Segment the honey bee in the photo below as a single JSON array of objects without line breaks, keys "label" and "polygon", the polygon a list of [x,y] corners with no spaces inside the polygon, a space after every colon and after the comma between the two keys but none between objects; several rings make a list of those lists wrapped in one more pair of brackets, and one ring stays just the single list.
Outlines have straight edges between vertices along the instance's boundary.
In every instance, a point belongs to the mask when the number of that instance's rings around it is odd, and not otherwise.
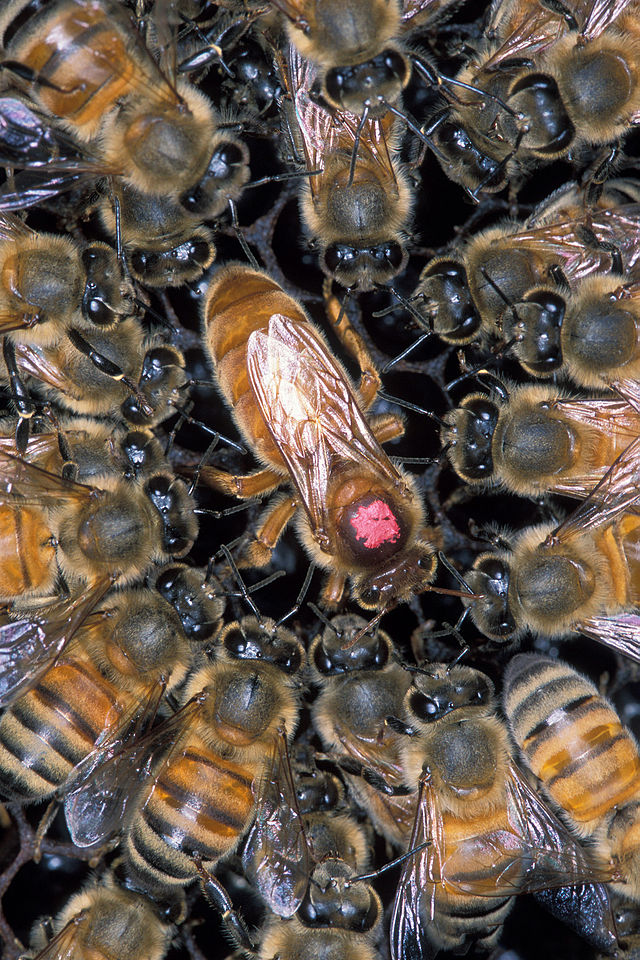
[{"label": "honey bee", "polygon": [[429,840],[428,845],[405,863],[396,896],[391,923],[391,954],[393,958],[431,956],[441,949],[463,952],[473,943],[488,950],[495,944],[516,894],[557,887],[586,885],[581,907],[586,913],[598,903],[602,914],[596,935],[608,946],[615,942],[606,894],[600,883],[613,876],[613,867],[584,851],[528,784],[512,757],[507,728],[497,715],[493,684],[483,673],[467,667],[430,664],[416,676],[405,698],[406,715],[414,729],[414,735],[406,738],[402,749],[405,775],[420,786],[410,850]]},{"label": "honey bee", "polygon": [[397,157],[397,122],[392,114],[365,118],[364,125],[358,117],[343,110],[337,114],[328,111],[312,99],[310,92],[314,76],[312,66],[292,52],[289,63],[288,81],[294,117],[289,126],[300,145],[308,171],[316,171],[301,188],[301,216],[308,235],[319,248],[320,266],[324,273],[346,287],[367,290],[387,282],[404,268],[408,256],[405,243],[413,199],[408,179]]},{"label": "honey bee", "polygon": [[587,148],[617,141],[640,119],[640,88],[637,82],[637,13],[633,0],[616,3],[575,0],[559,7],[518,2],[494,5],[485,34],[490,37],[456,79],[484,92],[448,107],[427,126],[445,170],[451,178],[465,186],[476,199],[479,192],[503,189],[516,163],[523,166],[548,162],[568,154],[577,156]]},{"label": "honey bee", "polygon": [[466,578],[470,587],[482,597],[462,602],[470,607],[472,620],[485,636],[498,640],[516,639],[531,631],[547,637],[559,637],[574,632],[583,633],[636,660],[640,659],[637,616],[635,610],[639,602],[635,546],[640,518],[638,514],[637,454],[639,441],[637,437],[617,459],[592,492],[558,527],[548,523],[522,530],[510,547],[480,555]]},{"label": "honey bee", "polygon": [[[93,585],[118,577],[123,585],[140,577],[154,563],[187,554],[196,539],[197,525],[192,501],[183,482],[164,471],[142,478],[140,482],[131,482],[107,473],[88,485],[49,472],[28,461],[0,450],[0,500],[3,523],[3,562],[0,568],[0,594],[3,603],[26,597],[49,597],[59,573],[68,585]],[[3,649],[3,654],[9,657],[9,649]]]},{"label": "honey bee", "polygon": [[624,727],[613,706],[600,695],[596,686],[567,663],[536,654],[519,654],[508,663],[504,680],[504,707],[511,733],[528,766],[537,777],[545,793],[581,838],[591,838],[602,856],[618,864],[621,878],[612,884],[612,891],[623,900],[637,903],[640,898],[640,863],[638,833],[640,802],[640,758],[636,741],[628,729]]},{"label": "honey bee", "polygon": [[[141,38],[132,15],[116,0],[56,0],[45,9],[31,10],[27,0],[14,0],[0,16],[0,36],[5,55],[3,67],[27,87],[34,100],[33,118],[49,116],[79,142],[80,161],[75,157],[65,164],[54,149],[49,163],[37,160],[28,157],[18,165],[44,167],[43,182],[27,191],[24,203],[31,203],[32,191],[67,189],[66,175],[115,176],[117,184],[134,192],[116,199],[125,209],[125,224],[133,228],[134,260],[144,258],[142,227],[151,230],[149,255],[154,264],[139,262],[140,275],[158,285],[172,274],[168,267],[172,253],[193,268],[214,255],[209,233],[198,226],[204,218],[218,215],[231,195],[236,197],[249,178],[247,145],[221,129],[213,106],[206,96],[186,81],[176,81],[170,68],[162,70]],[[171,209],[169,231],[158,230],[157,221]],[[189,277],[178,271],[174,278],[183,283]],[[7,106],[11,119],[16,112],[15,103]],[[33,144],[33,123],[25,139]]]},{"label": "honey bee", "polygon": [[501,389],[493,395],[474,393],[466,397],[460,406],[446,413],[441,438],[453,469],[466,483],[500,486],[516,494],[535,497],[549,493],[581,498],[588,496],[614,462],[640,434],[640,413],[626,400],[594,398],[586,400],[576,399],[552,387],[528,385],[510,388],[506,398]]},{"label": "honey bee", "polygon": [[264,960],[277,956],[285,960],[293,960],[297,957],[323,955],[344,957],[348,960],[378,960],[381,956],[382,922],[383,910],[381,900],[371,885],[356,878],[357,873],[368,867],[368,846],[364,830],[351,817],[326,809],[316,809],[309,827],[316,861],[310,877],[307,893],[294,916],[287,919],[271,916],[263,927],[257,958]]},{"label": "honey bee", "polygon": [[86,621],[61,653],[56,643],[49,647],[49,666],[35,655],[1,701],[7,708],[0,719],[0,793],[7,799],[33,803],[56,793],[63,795],[66,786],[72,783],[79,764],[88,762],[94,749],[104,750],[123,739],[128,739],[153,717],[165,689],[171,690],[184,679],[194,655],[176,612],[154,589],[131,588],[114,593],[101,604],[101,613]]},{"label": "honey bee", "polygon": [[401,717],[404,697],[411,683],[411,675],[392,659],[394,649],[391,639],[382,631],[376,631],[373,636],[365,634],[353,645],[348,642],[366,627],[366,621],[352,614],[333,617],[330,625],[312,643],[309,650],[309,661],[321,689],[313,708],[314,725],[330,757],[340,764],[349,789],[359,806],[363,808],[376,829],[395,845],[407,846],[415,815],[415,794],[406,789],[400,751],[401,737],[386,720]]},{"label": "honey bee", "polygon": [[365,106],[374,113],[383,114],[387,103],[395,103],[411,79],[411,60],[401,38],[412,28],[416,19],[432,18],[446,8],[448,0],[374,0],[373,4],[354,0],[341,4],[333,0],[320,4],[307,0],[271,0],[272,5],[283,14],[289,40],[304,60],[313,61],[318,76],[314,86],[314,94],[321,97],[331,109],[361,115]]},{"label": "honey bee", "polygon": [[640,371],[640,354],[637,331],[640,320],[640,286],[637,281],[621,282],[619,278],[595,274],[582,280],[572,292],[562,294],[550,288],[532,289],[516,304],[504,314],[501,326],[504,338],[512,345],[511,350],[528,373],[541,377],[557,373],[565,375],[579,386],[601,388],[608,386],[624,389],[624,381],[636,382]]},{"label": "honey bee", "polygon": [[[576,188],[572,186],[550,197],[525,225],[515,222],[482,231],[469,240],[456,257],[436,257],[423,269],[415,295],[415,308],[425,319],[425,324],[446,342],[461,346],[480,336],[495,337],[508,335],[499,323],[509,312],[509,304],[517,304],[533,289],[546,286],[557,276],[571,285],[592,274],[610,272],[635,280],[638,268],[637,243],[640,220],[640,208],[633,185],[625,180],[613,181],[587,219]],[[542,332],[555,345],[552,315]],[[546,358],[542,352],[537,364],[544,372]]]},{"label": "honey bee", "polygon": [[[303,825],[298,809],[287,744],[298,721],[300,676],[305,660],[303,648],[290,632],[249,616],[226,627],[218,639],[215,661],[193,673],[184,690],[185,705],[171,718],[126,750],[106,760],[92,775],[91,782],[69,793],[65,801],[66,817],[74,842],[84,847],[101,841],[124,826],[123,848],[131,881],[144,890],[186,885],[235,851],[243,837],[247,836],[242,853],[245,871],[270,908],[280,916],[291,916],[302,902],[308,882],[309,860]],[[206,886],[229,910],[228,895],[210,874]]]},{"label": "honey bee", "polygon": [[[426,589],[434,575],[436,562],[431,531],[424,528],[425,512],[412,480],[388,459],[379,442],[401,433],[401,422],[388,415],[367,422],[359,403],[366,409],[374,399],[379,381],[371,362],[358,341],[354,344],[364,372],[358,398],[345,371],[333,357],[301,306],[289,296],[265,273],[232,263],[217,273],[209,288],[204,305],[204,338],[216,371],[219,386],[240,430],[265,468],[243,478],[205,467],[201,478],[218,489],[245,499],[264,494],[288,479],[295,491],[275,501],[258,527],[254,542],[247,547],[244,562],[255,566],[266,564],[286,524],[296,515],[300,539],[315,563],[331,572],[322,597],[329,606],[339,604],[349,577],[352,595],[363,608],[380,609]],[[354,347],[350,325],[345,338]]]},{"label": "honey bee", "polygon": [[117,422],[143,426],[154,426],[172,414],[176,403],[182,400],[182,391],[187,381],[182,352],[157,337],[145,338],[140,321],[130,316],[108,331],[96,329],[88,340],[78,331],[48,347],[23,341],[12,345],[0,361],[0,379],[8,385],[18,414],[24,411],[23,398],[33,396],[54,404],[69,412],[83,416],[109,417]]},{"label": "honey bee", "polygon": [[118,884],[110,876],[104,881],[91,883],[81,892],[74,895],[53,921],[53,938],[47,942],[42,925],[36,925],[32,937],[33,952],[29,955],[36,960],[106,960],[117,955],[120,960],[163,960],[169,948],[173,934],[173,927],[164,910],[146,897]]}]

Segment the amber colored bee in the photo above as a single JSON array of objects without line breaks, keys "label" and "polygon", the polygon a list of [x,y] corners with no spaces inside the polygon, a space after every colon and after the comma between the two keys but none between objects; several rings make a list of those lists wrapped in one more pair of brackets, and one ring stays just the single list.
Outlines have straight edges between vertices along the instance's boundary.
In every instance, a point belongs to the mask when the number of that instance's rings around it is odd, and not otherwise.
[{"label": "amber colored bee", "polygon": [[618,864],[621,880],[612,884],[612,891],[624,900],[640,901],[640,758],[635,738],[623,725],[614,708],[599,692],[596,686],[567,663],[536,654],[519,654],[508,663],[504,680],[504,708],[511,733],[527,764],[539,780],[543,790],[580,837],[592,839],[601,856]]},{"label": "amber colored bee", "polygon": [[[176,612],[156,591],[135,587],[117,592],[101,604],[101,614],[84,623],[61,654],[58,643],[49,645],[49,664],[36,654],[23,667],[21,675],[0,700],[7,708],[0,719],[0,793],[9,800],[38,801],[58,791],[64,795],[65,785],[73,782],[76,768],[99,746],[101,750],[130,736],[152,717],[164,690],[177,686],[185,677],[194,655]],[[43,645],[48,641],[45,625]]]},{"label": "amber colored bee", "polygon": [[416,677],[405,698],[406,715],[414,729],[414,736],[404,738],[403,756],[405,775],[419,786],[416,816],[409,851],[428,841],[428,845],[405,863],[396,896],[391,924],[391,952],[393,958],[431,956],[441,949],[463,952],[473,944],[488,951],[495,943],[516,894],[586,883],[583,905],[588,927],[589,913],[597,904],[603,914],[596,936],[609,947],[616,940],[608,914],[608,901],[600,883],[612,877],[614,870],[604,861],[589,857],[529,785],[513,759],[507,728],[496,713],[493,683],[482,672],[466,667],[429,664]]},{"label": "amber colored bee", "polygon": [[343,367],[337,362],[299,304],[286,294],[267,274],[241,265],[229,265],[218,272],[208,290],[203,310],[205,342],[213,362],[221,393],[231,408],[238,427],[265,468],[245,477],[235,477],[205,466],[201,478],[223,491],[244,498],[265,494],[287,480],[295,489],[275,501],[264,517],[244,560],[256,566],[266,563],[285,526],[295,515],[300,538],[315,563],[331,573],[324,591],[324,601],[332,606],[340,602],[347,579],[351,579],[353,596],[364,608],[380,608],[424,590],[433,577],[436,563],[429,529],[425,530],[425,511],[412,480],[388,459],[379,442],[401,433],[400,421],[387,415],[367,422],[361,408],[370,406],[377,390],[377,374],[358,343],[359,357],[366,365],[359,399]]},{"label": "amber colored bee", "polygon": [[109,960],[116,956],[121,960],[163,960],[170,946],[174,931],[165,911],[145,896],[117,884],[110,876],[104,881],[90,883],[83,891],[73,895],[53,921],[53,938],[47,942],[42,925],[37,925],[32,935],[32,945],[34,952],[29,955],[37,960]]},{"label": "amber colored bee", "polygon": [[[308,852],[297,804],[287,745],[297,723],[299,678],[305,659],[303,648],[290,632],[252,617],[227,625],[217,641],[215,662],[201,668],[190,678],[184,693],[185,705],[173,717],[98,768],[87,785],[68,794],[64,807],[74,842],[86,847],[124,828],[123,847],[132,881],[146,889],[185,885],[235,851],[244,836],[243,864],[269,907],[283,917],[292,915],[304,897],[308,876]],[[220,898],[228,896],[213,878],[207,878]]]},{"label": "amber colored bee", "polygon": [[620,139],[640,119],[640,86],[638,82],[638,24],[635,0],[616,3],[575,0],[561,6],[540,5],[518,0],[508,4],[494,4],[485,33],[486,39],[468,65],[461,70],[456,79],[480,90],[447,108],[427,126],[444,169],[451,178],[466,187],[476,198],[479,192],[502,189],[517,167],[548,162],[570,153],[575,156],[589,147],[609,144]]},{"label": "amber colored bee", "polygon": [[383,909],[380,899],[372,886],[363,881],[355,881],[356,876],[369,866],[369,846],[365,832],[353,818],[339,811],[339,801],[334,791],[326,792],[326,782],[336,779],[321,775],[311,782],[309,777],[301,777],[301,785],[308,805],[302,808],[315,860],[306,895],[295,914],[288,919],[272,916],[267,919],[261,934],[257,957],[264,960],[277,956],[285,960],[293,960],[301,956],[337,956],[350,960],[377,960],[381,957],[382,921]]},{"label": "amber colored bee", "polygon": [[363,125],[356,115],[343,111],[333,114],[315,102],[309,93],[314,77],[312,66],[294,53],[290,57],[288,82],[292,103],[292,120],[289,126],[304,158],[308,172],[316,171],[301,188],[301,216],[308,236],[318,245],[321,270],[344,286],[366,291],[388,281],[405,267],[408,255],[405,246],[413,199],[408,179],[397,156],[397,121],[390,112],[381,117],[367,117]]},{"label": "amber colored bee", "polygon": [[637,454],[639,442],[637,437],[618,458],[589,496],[558,527],[548,523],[525,529],[516,536],[508,549],[505,542],[496,551],[480,555],[466,578],[471,589],[481,596],[473,600],[464,600],[478,629],[487,636],[499,640],[522,637],[528,630],[551,638],[574,632],[586,634],[636,660],[640,659],[637,608],[640,601],[636,546],[640,521],[638,511]]},{"label": "amber colored bee", "polygon": [[[634,184],[626,179],[612,182],[588,216],[575,187],[570,186],[551,196],[524,225],[517,222],[489,228],[473,236],[457,254],[433,259],[423,270],[415,294],[415,308],[425,319],[425,323],[447,342],[461,346],[482,335],[495,338],[506,333],[500,326],[501,319],[509,313],[509,305],[518,303],[533,289],[549,285],[556,278],[571,285],[591,274],[610,271],[633,279],[637,273],[640,209]],[[542,329],[555,347],[554,327]],[[544,373],[546,357],[542,352],[537,364]]]},{"label": "amber colored bee", "polygon": [[[31,9],[28,0],[14,0],[0,16],[0,35],[5,55],[4,66],[34,97],[33,108],[11,96],[2,103],[10,125],[27,148],[18,165],[40,171],[35,185],[31,176],[4,195],[3,209],[30,205],[86,179],[109,175],[115,178],[113,197],[119,203],[123,227],[132,233],[128,249],[136,278],[154,285],[182,283],[196,276],[215,256],[210,231],[202,227],[202,219],[218,215],[248,180],[248,150],[242,141],[220,129],[217,114],[208,98],[188,82],[176,80],[167,55],[159,65],[141,37],[131,13],[116,0],[55,0],[44,8]],[[114,226],[112,216],[103,204],[103,218],[109,230]],[[31,119],[27,127],[20,126],[26,110]],[[12,152],[18,153],[15,137],[9,137]],[[64,143],[75,138],[78,142],[75,151]]]},{"label": "amber colored bee", "polygon": [[516,494],[536,497],[546,493],[586,498],[614,462],[640,434],[640,413],[626,400],[596,398],[585,400],[575,398],[555,388],[539,385],[526,385],[505,390],[501,387],[492,395],[474,393],[465,397],[461,405],[445,414],[441,438],[453,470],[469,484],[498,485]]},{"label": "amber colored bee", "polygon": [[402,738],[387,720],[400,717],[405,694],[411,683],[411,675],[392,659],[394,649],[391,639],[382,630],[370,635],[365,633],[354,644],[350,643],[367,625],[360,616],[343,615],[332,618],[331,625],[312,641],[309,651],[309,661],[321,690],[313,708],[314,725],[329,756],[342,766],[346,782],[358,805],[364,809],[376,829],[395,845],[407,846],[415,814],[415,794],[406,790],[400,748]]}]

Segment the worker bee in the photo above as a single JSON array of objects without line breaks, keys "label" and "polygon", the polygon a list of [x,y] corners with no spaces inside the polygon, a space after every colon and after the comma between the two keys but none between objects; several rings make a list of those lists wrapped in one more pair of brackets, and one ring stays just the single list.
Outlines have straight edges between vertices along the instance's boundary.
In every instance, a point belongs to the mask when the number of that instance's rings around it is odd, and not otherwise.
[{"label": "worker bee", "polygon": [[476,199],[479,192],[503,189],[516,163],[525,167],[533,160],[540,164],[596,146],[618,141],[640,117],[640,88],[637,82],[637,16],[632,0],[615,3],[585,3],[579,0],[558,6],[525,3],[495,4],[487,26],[487,39],[467,66],[458,73],[457,81],[482,91],[446,108],[426,125],[444,169],[452,179],[464,185]]},{"label": "worker bee", "polygon": [[173,927],[165,910],[145,896],[116,883],[111,875],[101,882],[90,882],[83,891],[74,895],[53,921],[53,938],[46,940],[43,924],[37,924],[32,935],[33,952],[28,955],[38,960],[105,960],[116,955],[123,960],[163,960],[170,946],[173,934]]},{"label": "worker bee", "polygon": [[640,900],[640,863],[638,835],[640,804],[640,758],[635,738],[622,723],[614,708],[599,692],[596,686],[567,663],[536,654],[519,654],[508,663],[504,680],[504,708],[511,733],[527,764],[539,780],[543,790],[580,837],[592,839],[602,856],[618,865],[621,876],[611,887],[621,900]]},{"label": "worker bee", "polygon": [[300,206],[302,219],[308,235],[319,247],[320,265],[324,273],[344,286],[366,291],[388,281],[404,268],[408,257],[405,247],[406,230],[411,215],[412,195],[407,178],[397,156],[397,121],[390,112],[381,117],[360,118],[345,111],[333,114],[314,101],[310,92],[314,74],[312,66],[291,51],[288,79],[293,118],[289,125],[309,172],[316,171],[301,188]]},{"label": "worker bee", "polygon": [[379,629],[372,635],[364,634],[354,643],[350,642],[368,626],[360,616],[342,615],[333,618],[322,634],[314,639],[309,650],[309,661],[321,691],[313,706],[314,725],[329,756],[341,765],[348,787],[359,806],[366,811],[375,828],[397,846],[407,846],[415,814],[415,794],[406,789],[400,752],[401,735],[387,721],[401,716],[404,696],[411,683],[411,675],[393,660],[394,647],[388,635]]},{"label": "worker bee", "polygon": [[315,862],[306,894],[295,915],[287,919],[271,916],[265,923],[257,956],[262,960],[277,956],[289,960],[302,956],[328,955],[363,960],[380,960],[381,950],[383,908],[379,897],[371,885],[357,878],[357,874],[368,867],[368,846],[365,831],[349,816],[339,813],[326,803],[323,786],[326,776],[309,786],[302,778],[306,799],[316,798],[321,803],[308,811],[310,815],[306,820],[314,852]]},{"label": "worker bee", "polygon": [[[531,289],[547,286],[554,278],[572,285],[590,274],[612,272],[633,280],[638,270],[637,243],[640,221],[640,205],[636,202],[634,186],[622,180],[614,181],[587,218],[576,188],[572,186],[550,197],[526,224],[516,223],[489,228],[470,239],[456,257],[436,257],[423,269],[415,295],[415,308],[431,329],[447,342],[460,346],[482,335],[490,337],[508,336],[499,323],[509,312],[509,304],[519,303]],[[554,327],[549,321],[541,333],[555,345]],[[539,365],[544,370],[545,356],[540,356]]]},{"label": "worker bee", "polygon": [[371,3],[354,0],[341,4],[333,0],[319,4],[309,0],[271,0],[272,5],[283,14],[289,40],[304,59],[313,62],[317,75],[314,85],[314,96],[322,98],[331,109],[360,115],[365,107],[377,114],[385,113],[387,103],[396,103],[411,76],[411,61],[401,38],[412,28],[417,19],[432,18],[446,8],[448,0],[375,0]]},{"label": "worker bee", "polygon": [[595,936],[608,946],[616,942],[605,891],[600,884],[614,874],[612,866],[583,849],[532,789],[513,759],[506,724],[497,716],[493,684],[487,676],[469,667],[428,664],[415,678],[405,697],[405,710],[415,735],[405,738],[402,750],[405,776],[419,786],[416,815],[409,850],[429,841],[422,851],[406,860],[397,892],[391,922],[391,953],[394,958],[432,956],[440,949],[462,952],[474,943],[487,950],[494,945],[516,894],[557,887],[586,885],[579,904],[589,924],[589,911],[598,906],[602,914]]},{"label": "worker bee", "polygon": [[441,438],[453,469],[467,484],[499,485],[516,494],[536,497],[546,493],[586,498],[614,462],[640,433],[640,413],[626,400],[594,398],[586,400],[578,399],[551,387],[528,385],[506,389],[501,386],[493,395],[474,393],[466,397],[460,406],[446,413]]},{"label": "worker bee", "polygon": [[[246,477],[235,477],[213,468],[203,467],[201,478],[222,491],[246,498],[262,495],[288,479],[296,491],[276,500],[260,524],[253,543],[246,548],[244,563],[265,565],[287,522],[296,515],[299,536],[314,562],[331,573],[323,594],[325,603],[336,606],[342,597],[347,579],[352,579],[352,595],[365,609],[383,608],[428,588],[436,565],[431,531],[424,529],[425,512],[412,480],[388,459],[379,442],[401,433],[401,422],[389,415],[367,422],[359,403],[366,409],[374,399],[379,380],[371,362],[358,342],[355,347],[365,367],[359,401],[345,371],[333,357],[301,306],[289,296],[266,274],[241,265],[229,265],[217,273],[207,292],[203,310],[205,342],[215,368],[219,386],[239,428],[265,468]],[[353,345],[355,339],[349,326],[347,340]]]},{"label": "worker bee", "polygon": [[124,739],[128,740],[153,718],[163,693],[176,687],[185,677],[194,655],[175,609],[152,588],[131,588],[113,593],[101,603],[101,613],[88,618],[61,652],[58,643],[48,646],[49,664],[39,655],[22,664],[22,673],[0,699],[7,708],[0,719],[0,792],[6,799],[33,802],[57,792],[60,796],[73,781],[78,764],[87,763],[96,747],[105,750]]},{"label": "worker bee", "polygon": [[469,606],[474,624],[487,636],[496,640],[517,639],[529,630],[547,637],[559,637],[572,632],[583,633],[636,660],[640,659],[636,608],[640,598],[636,582],[636,540],[640,517],[638,513],[637,454],[639,441],[637,437],[617,459],[588,497],[558,526],[548,523],[522,530],[507,550],[505,543],[496,551],[480,555],[466,578],[471,589],[481,596],[462,602]]},{"label": "worker bee", "polygon": [[[4,68],[27,86],[34,101],[27,131],[18,134],[30,149],[17,165],[40,170],[38,178],[26,177],[26,188],[10,189],[2,208],[30,205],[88,178],[108,175],[116,178],[115,201],[124,211],[124,226],[132,229],[132,259],[136,260],[138,278],[155,284],[185,282],[200,265],[210,263],[215,253],[210,233],[199,225],[203,219],[220,214],[230,197],[237,196],[248,179],[248,151],[244,142],[221,129],[214,108],[206,96],[186,81],[176,81],[170,69],[162,70],[141,38],[132,15],[116,0],[57,0],[45,9],[31,10],[27,0],[15,0],[0,18],[0,35],[5,53]],[[25,102],[9,98],[4,105],[12,130],[25,112]],[[34,131],[51,127],[48,117],[62,126],[62,138],[54,133],[38,142]],[[61,158],[57,140],[78,140],[76,152],[63,146]],[[170,213],[167,230],[159,227],[157,222]],[[109,228],[113,222],[103,207],[103,218]],[[15,153],[17,144],[10,138],[11,151]],[[144,231],[149,231],[147,250]]]},{"label": "worker bee", "polygon": [[[215,661],[199,669],[190,677],[184,692],[185,704],[175,715],[122,752],[107,759],[93,773],[90,781],[66,795],[65,812],[74,843],[87,847],[124,828],[123,846],[130,880],[145,890],[187,884],[234,851],[246,836],[242,854],[245,871],[271,909],[281,916],[291,916],[302,902],[308,881],[309,859],[302,820],[299,813],[287,745],[298,721],[300,676],[305,660],[303,648],[290,632],[250,616],[225,627],[217,641]],[[227,895],[210,875],[206,885],[221,897]]]}]

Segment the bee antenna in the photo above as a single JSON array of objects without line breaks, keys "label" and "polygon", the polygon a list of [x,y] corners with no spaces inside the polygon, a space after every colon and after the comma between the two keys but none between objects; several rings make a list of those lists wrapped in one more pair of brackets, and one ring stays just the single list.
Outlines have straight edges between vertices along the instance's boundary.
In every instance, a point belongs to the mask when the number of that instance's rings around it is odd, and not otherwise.
[{"label": "bee antenna", "polygon": [[355,133],[354,141],[350,165],[348,182],[347,183],[347,188],[351,187],[354,179],[357,160],[357,155],[360,143],[362,132],[367,121],[370,109],[370,105],[369,101],[365,101],[363,111]]},{"label": "bee antenna", "polygon": [[[507,388],[497,375],[488,370],[479,370],[476,378],[480,384],[490,391],[498,395],[502,403],[507,403],[510,399],[510,395]],[[489,383],[485,382],[484,377],[489,378]]]},{"label": "bee antenna", "polygon": [[230,210],[233,228],[239,243],[248,261],[255,270],[260,270],[260,266],[249,246],[243,234],[238,220],[236,202],[230,197],[227,198]]},{"label": "bee antenna", "polygon": [[210,427],[201,421],[190,416],[189,413],[173,401],[170,403],[181,416],[183,421],[198,427],[208,434],[212,436],[218,440],[222,440],[232,448],[243,455],[247,453],[247,449],[243,445],[236,442]]},{"label": "bee antenna", "polygon": [[201,471],[204,465],[208,460],[219,443],[220,437],[218,433],[213,439],[205,451],[199,462],[188,490],[188,494],[191,496],[194,492],[199,482]]},{"label": "bee antenna", "polygon": [[370,631],[372,627],[377,626],[384,615],[388,611],[388,606],[385,606],[362,628],[354,636],[354,637],[341,647],[342,650],[346,650],[350,649],[357,643]]},{"label": "bee antenna", "polygon": [[[416,321],[421,327],[425,327],[425,319],[415,308],[410,300],[404,297],[391,285],[385,286],[395,298]],[[377,317],[384,316],[394,308],[390,308],[384,311],[374,312],[372,316]],[[386,289],[382,285],[379,289]],[[419,299],[419,297],[414,297],[411,299]]]},{"label": "bee antenna", "polygon": [[310,177],[319,175],[324,172],[321,168],[314,170],[310,170],[292,171],[279,174],[270,175],[263,177],[258,180],[250,182],[244,185],[243,190],[259,187],[270,183],[281,182]]},{"label": "bee antenna", "polygon": [[313,562],[309,564],[304,581],[292,608],[282,617],[277,622],[276,626],[279,627],[288,619],[299,610],[305,597],[311,583],[312,578],[315,571],[315,565]]},{"label": "bee antenna", "polygon": [[[524,116],[509,106],[497,96],[483,89],[435,71],[415,54],[411,54],[410,57],[417,70],[428,83],[440,87],[444,84],[461,87],[480,96],[482,101],[490,100],[496,103],[507,113],[516,119],[523,120]],[[449,90],[448,94],[457,104],[471,105],[462,101]]]},{"label": "bee antenna", "polygon": [[153,308],[137,297],[133,297],[134,304],[142,309],[147,313],[162,326],[167,328],[171,333],[176,334],[178,333],[178,329],[173,325],[169,319],[163,316]]},{"label": "bee antenna", "polygon": [[[432,331],[430,331],[423,334],[400,353],[386,363],[382,368],[381,372],[384,374],[396,364],[404,359],[420,345],[432,335]],[[375,317],[383,314],[382,312],[378,314],[374,314]]]},{"label": "bee antenna", "polygon": [[262,628],[266,625],[263,617],[255,603],[250,596],[249,591],[242,577],[235,561],[230,551],[229,547],[238,542],[237,540],[230,544],[221,544],[218,553],[222,553],[230,567],[233,576],[238,584],[242,597],[248,605]]},{"label": "bee antenna", "polygon": [[473,595],[474,591],[469,586],[460,573],[457,571],[446,557],[442,551],[438,551],[438,558],[440,562],[451,575],[462,587],[468,594]]},{"label": "bee antenna", "polygon": [[378,98],[379,103],[395,116],[402,120],[409,130],[431,149],[435,156],[438,157],[443,164],[447,164],[447,159],[435,144],[422,129],[418,127],[408,114],[407,114],[388,102],[384,97],[380,96]]},{"label": "bee antenna", "polygon": [[334,632],[338,638],[342,635],[342,631],[337,630],[334,625],[315,603],[308,601],[307,605],[323,624]]},{"label": "bee antenna", "polygon": [[409,410],[428,417],[436,422],[442,428],[444,425],[443,421],[434,413],[416,405],[408,401],[401,400],[380,390],[377,395],[383,399]]},{"label": "bee antenna", "polygon": [[375,879],[383,873],[401,864],[430,846],[432,842],[430,840],[426,840],[402,855],[396,858],[377,870],[370,873],[356,876],[344,882],[344,887],[348,887],[358,882],[366,882]]},{"label": "bee antenna", "polygon": [[498,295],[505,305],[513,309],[514,305],[514,301],[510,300],[497,283],[490,275],[484,266],[480,266],[480,271],[483,277],[492,288],[497,295]]}]

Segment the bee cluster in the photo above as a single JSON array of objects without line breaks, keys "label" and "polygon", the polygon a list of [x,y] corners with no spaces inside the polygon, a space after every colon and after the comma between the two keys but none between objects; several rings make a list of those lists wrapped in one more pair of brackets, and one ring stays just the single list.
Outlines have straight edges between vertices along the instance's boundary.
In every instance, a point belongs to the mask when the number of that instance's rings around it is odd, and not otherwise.
[{"label": "bee cluster", "polygon": [[640,694],[640,485],[640,192],[633,127],[640,123],[640,2],[628,0],[221,0],[7,0],[0,4],[0,379],[4,408],[0,425],[0,955],[8,960],[203,960],[207,958],[409,960],[466,953],[521,960],[541,956],[640,958],[640,754],[633,733]]}]

